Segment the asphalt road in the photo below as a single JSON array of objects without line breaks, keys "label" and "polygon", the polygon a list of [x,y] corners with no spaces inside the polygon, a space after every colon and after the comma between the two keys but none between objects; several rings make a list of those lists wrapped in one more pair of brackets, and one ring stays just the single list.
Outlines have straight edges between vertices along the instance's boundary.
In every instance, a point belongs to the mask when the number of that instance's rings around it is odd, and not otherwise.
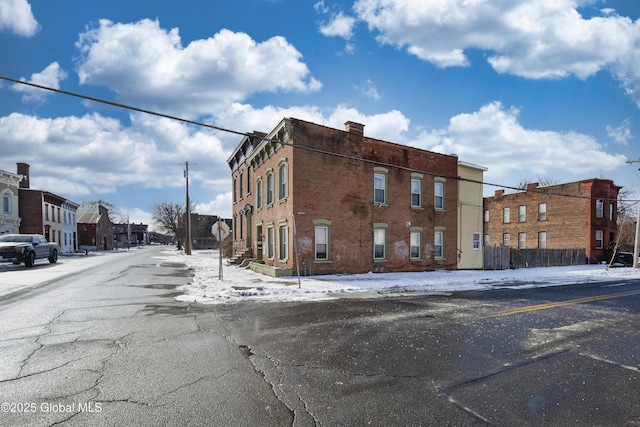
[{"label": "asphalt road", "polygon": [[298,303],[248,303],[208,306],[175,302],[176,286],[189,281],[190,272],[183,267],[159,260],[157,249],[149,248],[108,257],[114,261],[0,300],[0,425],[73,426],[127,425],[340,426],[378,425],[615,426],[640,426],[640,281],[512,291],[468,292],[449,296],[417,295],[400,297],[389,294],[365,298],[351,296],[331,301]]}]

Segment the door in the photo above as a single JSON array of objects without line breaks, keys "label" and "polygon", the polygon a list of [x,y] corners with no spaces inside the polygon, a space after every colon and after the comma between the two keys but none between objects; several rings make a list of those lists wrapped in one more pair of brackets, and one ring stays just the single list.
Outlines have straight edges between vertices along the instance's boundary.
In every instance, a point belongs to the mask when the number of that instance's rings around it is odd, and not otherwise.
[{"label": "door", "polygon": [[260,226],[257,226],[256,239],[257,237],[256,244],[257,249],[256,254],[256,259],[261,260],[263,256],[263,249],[262,251],[263,244],[262,225],[258,225]]}]

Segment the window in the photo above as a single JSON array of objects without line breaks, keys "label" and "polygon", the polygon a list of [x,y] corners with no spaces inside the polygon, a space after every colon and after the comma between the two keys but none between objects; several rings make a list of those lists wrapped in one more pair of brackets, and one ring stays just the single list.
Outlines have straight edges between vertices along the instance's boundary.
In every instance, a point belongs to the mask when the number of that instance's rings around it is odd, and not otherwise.
[{"label": "window", "polygon": [[473,235],[472,242],[473,250],[480,250],[481,248],[481,233],[477,232],[474,232]]},{"label": "window", "polygon": [[315,225],[315,260],[329,260],[329,227],[325,225]]},{"label": "window", "polygon": [[422,207],[422,175],[420,174],[412,173],[411,184],[411,207]]},{"label": "window", "polygon": [[518,221],[521,222],[526,222],[526,206],[522,205],[518,207]]},{"label": "window", "polygon": [[244,175],[242,171],[241,170],[239,177],[238,182],[239,180],[239,198],[242,199],[244,195],[243,191],[243,187]]},{"label": "window", "polygon": [[503,209],[503,223],[510,223],[510,208],[506,207],[504,208]]},{"label": "window", "polygon": [[484,211],[484,222],[487,222],[487,224],[490,220],[490,212],[488,209]]},{"label": "window", "polygon": [[279,226],[279,257],[282,261],[289,258],[288,251],[288,227],[284,226]]},{"label": "window", "polygon": [[610,221],[614,221],[614,215],[615,209],[614,204],[615,203],[611,202],[609,204],[609,219]]},{"label": "window", "polygon": [[489,246],[490,244],[490,236],[489,234],[485,234],[484,237],[484,246]]},{"label": "window", "polygon": [[256,185],[256,208],[261,210],[262,206],[262,200],[263,196],[262,191],[262,180],[258,178]]},{"label": "window", "polygon": [[267,174],[266,178],[267,182],[267,186],[266,190],[267,194],[266,200],[266,204],[269,205],[273,204],[274,198],[274,177],[272,171],[268,171]]},{"label": "window", "polygon": [[604,201],[603,199],[599,199],[597,200],[596,201],[596,218],[603,218],[604,216]]},{"label": "window", "polygon": [[59,206],[57,209],[58,222],[60,223],[62,222],[61,215],[61,210]]},{"label": "window", "polygon": [[374,173],[374,203],[381,204],[386,204],[386,173]]},{"label": "window", "polygon": [[444,259],[444,230],[440,230],[436,229],[434,235],[434,259],[439,260]]},{"label": "window", "polygon": [[508,233],[504,233],[503,236],[503,245],[505,246],[509,246],[510,244],[510,234]]},{"label": "window", "polygon": [[46,203],[44,208],[45,212],[45,220],[49,221],[49,207]]},{"label": "window", "polygon": [[237,185],[237,180],[234,176],[233,183],[233,202],[235,203],[237,201],[237,197],[236,193],[237,193],[236,189]]},{"label": "window", "polygon": [[274,258],[275,250],[274,228],[272,227],[268,227],[267,230],[267,257],[272,259]]},{"label": "window", "polygon": [[285,199],[288,194],[288,181],[287,183],[288,175],[288,169],[287,165],[285,161],[281,161],[278,174],[279,176],[279,200]]},{"label": "window", "polygon": [[11,197],[8,195],[3,195],[3,213],[7,214],[11,214],[12,212],[11,201]]},{"label": "window", "polygon": [[436,182],[434,184],[434,205],[435,209],[440,210],[444,210],[444,179],[440,178],[436,178]]},{"label": "window", "polygon": [[538,216],[538,220],[547,220],[547,204],[545,203],[541,203],[540,205],[539,203]]},{"label": "window", "polygon": [[541,249],[546,249],[547,247],[547,233],[545,232],[539,232],[538,237],[538,248]]},{"label": "window", "polygon": [[525,249],[526,247],[526,233],[519,233],[518,236],[518,248],[521,249]]},{"label": "window", "polygon": [[601,249],[604,247],[603,242],[603,230],[596,230],[596,249]]},{"label": "window", "polygon": [[251,185],[250,173],[251,169],[249,167],[247,170],[247,194],[250,194],[251,192],[251,188],[250,183]]},{"label": "window", "polygon": [[386,259],[386,228],[374,228],[374,260],[382,260]]},{"label": "window", "polygon": [[410,258],[415,260],[421,258],[421,231],[411,231],[410,236]]}]

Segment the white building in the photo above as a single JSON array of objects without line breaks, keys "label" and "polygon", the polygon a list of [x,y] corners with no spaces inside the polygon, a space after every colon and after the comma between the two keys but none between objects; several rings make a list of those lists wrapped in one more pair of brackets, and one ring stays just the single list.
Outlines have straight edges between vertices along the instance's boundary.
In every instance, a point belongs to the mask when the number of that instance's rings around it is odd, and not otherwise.
[{"label": "white building", "polygon": [[19,213],[19,184],[24,178],[20,175],[0,170],[0,193],[1,197],[0,218],[0,234],[18,233],[21,220]]},{"label": "white building", "polygon": [[63,217],[61,242],[59,242],[62,253],[71,253],[78,249],[77,236],[77,211],[80,205],[66,199],[62,206],[62,215]]}]

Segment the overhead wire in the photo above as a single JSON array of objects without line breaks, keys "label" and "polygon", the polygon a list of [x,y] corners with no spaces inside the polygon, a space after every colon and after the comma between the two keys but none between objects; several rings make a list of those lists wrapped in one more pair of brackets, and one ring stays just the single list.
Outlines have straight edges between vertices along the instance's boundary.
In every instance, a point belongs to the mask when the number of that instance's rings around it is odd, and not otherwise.
[{"label": "overhead wire", "polygon": [[[541,188],[531,189],[494,183],[456,176],[447,176],[428,171],[421,170],[384,162],[329,151],[268,138],[252,133],[239,131],[201,122],[120,103],[69,91],[0,75],[0,79],[11,82],[82,99],[115,107],[129,110],[177,121],[188,124],[213,129],[224,132],[268,142],[328,155],[390,168],[425,174],[444,178],[517,191],[537,193],[545,195],[594,200],[619,200],[600,197],[585,196],[547,191]],[[626,203],[636,203],[640,200],[627,199],[618,201]]]}]

